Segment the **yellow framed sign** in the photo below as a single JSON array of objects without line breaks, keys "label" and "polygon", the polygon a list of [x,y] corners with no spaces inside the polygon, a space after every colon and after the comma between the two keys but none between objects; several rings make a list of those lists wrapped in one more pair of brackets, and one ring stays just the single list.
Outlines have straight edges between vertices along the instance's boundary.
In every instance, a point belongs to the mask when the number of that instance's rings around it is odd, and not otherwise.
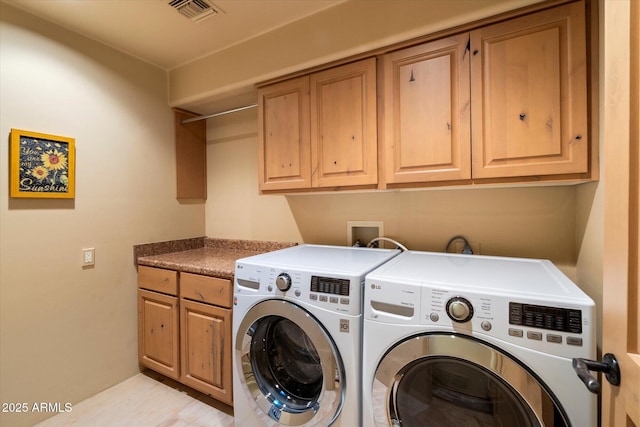
[{"label": "yellow framed sign", "polygon": [[75,198],[75,140],[71,138],[15,129],[11,129],[10,165],[10,196],[20,198]]}]

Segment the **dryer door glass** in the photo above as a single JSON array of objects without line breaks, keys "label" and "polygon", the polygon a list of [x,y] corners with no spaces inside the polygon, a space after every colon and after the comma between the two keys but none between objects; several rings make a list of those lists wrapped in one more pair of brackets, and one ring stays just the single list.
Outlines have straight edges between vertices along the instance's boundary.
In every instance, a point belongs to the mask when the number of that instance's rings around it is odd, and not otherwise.
[{"label": "dryer door glass", "polygon": [[248,312],[239,328],[236,343],[236,366],[242,369],[239,373],[244,390],[263,412],[264,416],[283,425],[295,426],[307,423],[329,426],[339,414],[342,407],[344,370],[337,350],[329,335],[318,321],[307,312],[295,304],[275,300],[259,303]]},{"label": "dryer door glass", "polygon": [[456,426],[462,425],[535,427],[542,426],[567,427],[566,417],[552,395],[531,373],[508,356],[492,347],[472,338],[458,335],[424,335],[403,341],[397,345],[383,358],[376,372],[373,396],[389,396],[386,404],[374,405],[374,411],[385,411],[374,415],[377,420],[387,419],[390,424],[405,427]]}]

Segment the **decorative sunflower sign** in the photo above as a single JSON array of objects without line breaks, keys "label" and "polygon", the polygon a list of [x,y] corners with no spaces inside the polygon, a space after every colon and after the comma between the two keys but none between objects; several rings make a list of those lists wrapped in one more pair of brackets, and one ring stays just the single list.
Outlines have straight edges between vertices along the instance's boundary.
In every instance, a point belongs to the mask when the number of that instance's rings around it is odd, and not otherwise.
[{"label": "decorative sunflower sign", "polygon": [[44,134],[16,129],[11,129],[11,174],[10,193],[11,197],[30,198],[75,198],[75,140],[71,138]]}]

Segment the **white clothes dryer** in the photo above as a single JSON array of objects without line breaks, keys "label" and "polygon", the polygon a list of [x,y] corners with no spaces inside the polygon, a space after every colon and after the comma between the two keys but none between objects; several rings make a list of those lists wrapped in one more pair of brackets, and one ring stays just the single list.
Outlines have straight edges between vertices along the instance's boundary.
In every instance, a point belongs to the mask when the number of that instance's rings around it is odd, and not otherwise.
[{"label": "white clothes dryer", "polygon": [[595,303],[549,261],[543,260],[434,253],[410,251],[403,253],[367,275],[365,286],[363,332],[363,425],[367,427],[396,426],[408,427],[451,426],[565,426],[588,427],[597,425],[596,396],[588,391],[572,367],[572,358],[592,359],[596,356],[595,339]]},{"label": "white clothes dryer", "polygon": [[399,250],[375,249],[314,245],[300,245],[294,247],[238,260],[236,264],[234,286],[233,333],[234,410],[235,425],[239,427],[284,426],[321,426],[352,427],[361,425],[361,366],[362,290],[365,274],[397,255]]}]

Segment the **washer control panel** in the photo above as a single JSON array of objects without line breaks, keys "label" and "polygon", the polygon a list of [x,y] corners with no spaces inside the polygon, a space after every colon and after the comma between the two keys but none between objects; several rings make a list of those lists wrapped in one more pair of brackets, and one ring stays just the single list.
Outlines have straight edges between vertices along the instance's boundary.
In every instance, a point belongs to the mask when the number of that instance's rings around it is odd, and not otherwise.
[{"label": "washer control panel", "polygon": [[333,277],[326,275],[315,274],[305,271],[290,269],[281,269],[249,265],[237,265],[234,290],[235,294],[271,295],[300,302],[306,303],[335,312],[357,315],[361,313],[360,297],[363,278],[357,277]]}]

